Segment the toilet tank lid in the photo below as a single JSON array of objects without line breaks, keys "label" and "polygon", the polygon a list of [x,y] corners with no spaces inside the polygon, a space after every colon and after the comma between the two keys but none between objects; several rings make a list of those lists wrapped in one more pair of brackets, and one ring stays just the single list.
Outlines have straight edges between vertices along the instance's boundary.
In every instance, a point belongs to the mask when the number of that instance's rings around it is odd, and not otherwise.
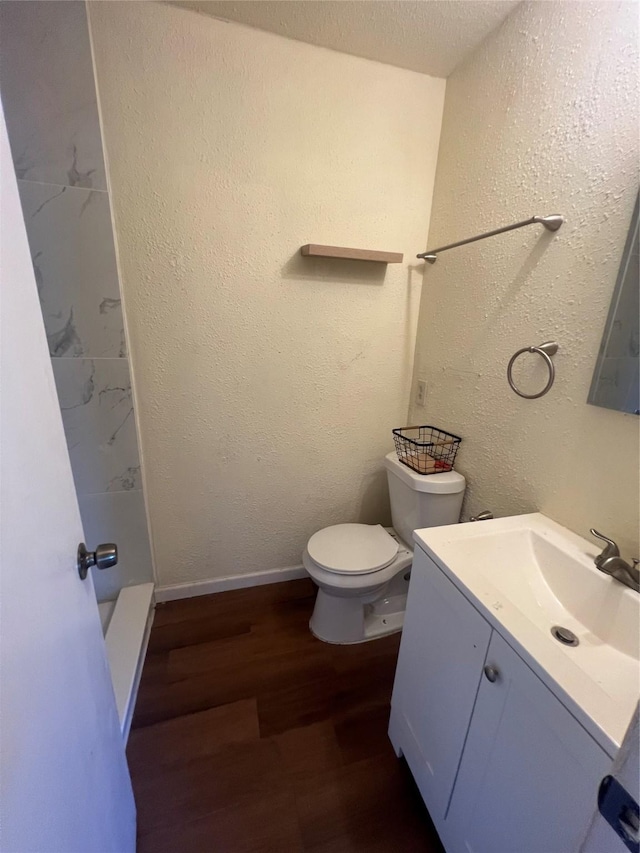
[{"label": "toilet tank lid", "polygon": [[398,460],[396,453],[392,452],[385,456],[385,466],[388,471],[398,476],[401,481],[416,491],[437,494],[452,494],[464,491],[466,483],[465,477],[455,471],[424,475],[416,472]]}]

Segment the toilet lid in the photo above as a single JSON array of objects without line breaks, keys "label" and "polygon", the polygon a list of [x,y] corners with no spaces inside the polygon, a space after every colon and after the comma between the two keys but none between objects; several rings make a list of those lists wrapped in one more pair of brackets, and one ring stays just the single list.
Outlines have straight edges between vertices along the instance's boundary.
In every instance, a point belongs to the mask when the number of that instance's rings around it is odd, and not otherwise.
[{"label": "toilet lid", "polygon": [[311,537],[307,546],[307,551],[312,560],[321,567],[331,572],[342,573],[364,573],[371,572],[384,568],[394,560],[398,551],[398,544],[381,525],[349,524],[340,524],[320,530]]}]

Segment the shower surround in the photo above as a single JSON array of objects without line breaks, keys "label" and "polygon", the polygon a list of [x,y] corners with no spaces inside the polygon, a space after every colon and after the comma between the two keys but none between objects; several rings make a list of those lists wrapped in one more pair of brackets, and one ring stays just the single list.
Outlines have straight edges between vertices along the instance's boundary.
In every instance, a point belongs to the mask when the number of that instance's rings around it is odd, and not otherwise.
[{"label": "shower surround", "polygon": [[0,4],[2,31],[1,90],[24,215],[86,540],[91,547],[101,541],[117,541],[120,557],[118,566],[104,573],[93,572],[98,600],[114,599],[121,588],[153,580],[153,574],[120,289],[86,15],[85,2],[18,2]]}]

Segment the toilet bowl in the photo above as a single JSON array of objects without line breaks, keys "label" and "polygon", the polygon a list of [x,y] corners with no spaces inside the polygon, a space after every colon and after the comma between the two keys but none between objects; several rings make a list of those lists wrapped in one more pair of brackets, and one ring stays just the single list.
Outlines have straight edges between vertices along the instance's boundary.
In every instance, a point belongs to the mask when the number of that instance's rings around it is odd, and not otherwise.
[{"label": "toilet bowl", "polygon": [[429,475],[418,475],[398,460],[394,452],[385,457],[389,488],[393,527],[361,524],[340,524],[322,529],[310,538],[303,555],[303,565],[319,589],[310,623],[312,634],[325,642],[345,644],[362,642],[402,630],[413,550],[412,543],[413,530],[458,522],[466,483],[464,477],[455,471]]},{"label": "toilet bowl", "polygon": [[[393,528],[384,528],[378,525],[343,524],[323,529],[311,537],[303,555],[303,565],[318,587],[315,606],[310,622],[310,629],[315,636],[326,642],[344,644],[361,642],[401,629],[408,585],[408,574],[413,556],[411,548],[400,540]],[[399,580],[393,589],[387,589],[395,578]],[[379,556],[375,554],[375,544],[380,548]]]}]

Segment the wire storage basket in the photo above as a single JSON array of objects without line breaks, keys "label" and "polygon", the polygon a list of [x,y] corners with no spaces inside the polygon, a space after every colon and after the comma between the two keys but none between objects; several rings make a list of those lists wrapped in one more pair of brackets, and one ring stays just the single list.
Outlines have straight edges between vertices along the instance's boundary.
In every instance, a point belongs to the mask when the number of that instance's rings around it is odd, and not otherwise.
[{"label": "wire storage basket", "polygon": [[398,460],[419,474],[433,474],[447,472],[453,469],[457,452],[461,441],[460,437],[432,426],[425,425],[392,429]]}]

